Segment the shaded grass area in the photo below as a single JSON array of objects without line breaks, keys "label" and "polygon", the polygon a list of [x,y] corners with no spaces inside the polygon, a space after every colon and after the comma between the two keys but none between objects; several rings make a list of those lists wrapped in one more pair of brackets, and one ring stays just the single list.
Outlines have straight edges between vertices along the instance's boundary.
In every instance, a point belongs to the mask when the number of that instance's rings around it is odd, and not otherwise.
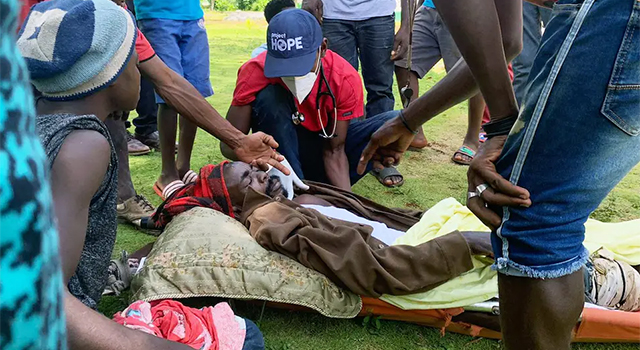
[{"label": "shaded grass area", "polygon": [[[345,320],[329,319],[314,313],[290,312],[237,301],[232,304],[238,313],[257,322],[264,333],[269,350],[314,349],[432,349],[444,350],[463,349],[501,349],[500,342],[447,333],[443,337],[438,330],[400,322],[381,321],[379,330],[363,326],[363,319]],[[408,152],[399,168],[407,180],[403,188],[385,189],[372,176],[367,176],[354,187],[355,192],[392,207],[427,208],[448,197],[453,197],[463,203],[466,190],[466,167],[457,166],[450,161],[451,154],[460,146],[466,130],[466,104],[461,104],[429,122],[424,129],[432,146],[421,152]],[[223,20],[225,14],[207,13],[207,26],[211,51],[211,79],[216,93],[208,101],[224,115],[230,104],[238,68],[249,58],[252,50],[264,42],[266,25],[264,21],[231,22]],[[619,221],[640,218],[640,167],[636,167],[591,216],[602,221]],[[146,156],[130,158],[134,187],[157,205],[161,202],[153,192],[152,186],[160,172],[160,153],[152,153]],[[192,160],[192,169],[197,169],[204,164],[220,162],[223,158],[219,151],[219,141],[199,130]],[[117,256],[122,249],[132,252],[155,239],[125,225],[120,225],[114,255]],[[100,304],[100,311],[109,316],[128,305],[129,292],[117,297],[105,297]],[[572,349],[596,350],[611,350],[637,349],[638,345],[612,344],[575,344]],[[443,77],[444,69],[438,66],[421,81],[422,93]],[[396,108],[401,106],[396,92]]]}]

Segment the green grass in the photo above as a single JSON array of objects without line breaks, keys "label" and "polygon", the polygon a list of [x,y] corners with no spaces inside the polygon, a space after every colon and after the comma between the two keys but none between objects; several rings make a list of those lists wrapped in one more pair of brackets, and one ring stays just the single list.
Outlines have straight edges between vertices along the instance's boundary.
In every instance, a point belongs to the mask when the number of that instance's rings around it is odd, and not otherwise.
[{"label": "green grass", "polygon": [[[268,308],[263,311],[261,305],[234,302],[235,309],[241,315],[258,322],[266,338],[268,350],[312,349],[475,349],[501,349],[500,343],[493,340],[479,339],[448,333],[441,337],[439,330],[400,322],[382,321],[380,332],[373,334],[362,326],[362,319],[348,320],[335,320],[311,313],[292,312]],[[354,191],[388,206],[398,207],[427,208],[449,196],[463,202],[466,188],[466,168],[454,165],[449,158],[461,143],[466,129],[466,104],[452,109],[426,124],[426,135],[433,146],[419,153],[407,153],[399,168],[407,182],[400,189],[384,189],[372,176],[367,176],[354,187]],[[252,50],[264,42],[266,23],[262,21],[231,22],[223,20],[224,14],[208,13],[207,22],[211,51],[211,77],[216,94],[208,100],[224,115],[230,104],[238,67],[248,59]],[[604,221],[619,221],[640,218],[640,167],[638,167],[614,190],[592,216]],[[138,191],[146,196],[156,205],[160,202],[152,190],[152,185],[160,171],[160,156],[158,152],[142,157],[132,157],[130,161],[134,185]],[[197,169],[206,163],[214,163],[222,160],[217,140],[199,130],[192,160],[192,169]],[[122,249],[132,252],[155,239],[127,226],[120,224],[114,256]],[[105,297],[100,304],[100,310],[108,316],[127,306],[129,293],[119,297]],[[573,349],[595,350],[600,349],[637,349],[637,346],[617,344],[576,344]],[[445,71],[437,66],[421,83],[422,92],[441,79]]]}]

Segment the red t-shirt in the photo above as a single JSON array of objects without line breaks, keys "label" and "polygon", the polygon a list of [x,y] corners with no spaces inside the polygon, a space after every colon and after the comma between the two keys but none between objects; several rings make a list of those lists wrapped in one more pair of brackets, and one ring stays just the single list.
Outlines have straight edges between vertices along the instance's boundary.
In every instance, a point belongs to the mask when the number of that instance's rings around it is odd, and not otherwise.
[{"label": "red t-shirt", "polygon": [[138,34],[136,40],[135,49],[138,55],[139,62],[143,62],[152,58],[155,54],[154,50],[146,38],[139,29],[136,29]]},{"label": "red t-shirt", "polygon": [[[338,120],[348,120],[361,117],[365,114],[363,108],[364,103],[362,82],[356,70],[345,60],[334,52],[327,50],[322,62],[324,74],[335,97]],[[266,78],[264,74],[264,65],[267,52],[265,52],[250,60],[240,67],[232,102],[232,106],[241,106],[251,104],[262,89],[271,84],[279,84],[287,88],[280,78]],[[316,104],[316,97],[321,79],[318,77],[308,97],[301,103],[293,97],[299,112],[305,116],[305,120],[301,125],[313,132],[321,130]],[[328,96],[323,96],[320,101],[320,108],[323,125],[327,125],[328,115],[333,116],[333,104]],[[326,92],[326,86],[323,86],[322,92]]]}]

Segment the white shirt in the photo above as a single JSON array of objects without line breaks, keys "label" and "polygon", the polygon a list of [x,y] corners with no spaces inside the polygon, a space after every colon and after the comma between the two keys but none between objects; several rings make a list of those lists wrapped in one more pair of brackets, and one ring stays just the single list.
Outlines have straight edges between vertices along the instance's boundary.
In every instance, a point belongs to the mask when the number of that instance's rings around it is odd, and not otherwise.
[{"label": "white shirt", "polygon": [[371,226],[373,229],[372,236],[377,239],[390,246],[396,239],[405,234],[404,232],[387,227],[385,224],[378,222],[369,220],[356,215],[344,209],[330,206],[325,206],[304,204],[303,207],[315,210],[328,217],[345,221],[355,223]]},{"label": "white shirt", "polygon": [[323,0],[323,17],[327,19],[332,19],[356,21],[365,20],[376,17],[389,16],[395,14],[396,4],[396,0]]}]

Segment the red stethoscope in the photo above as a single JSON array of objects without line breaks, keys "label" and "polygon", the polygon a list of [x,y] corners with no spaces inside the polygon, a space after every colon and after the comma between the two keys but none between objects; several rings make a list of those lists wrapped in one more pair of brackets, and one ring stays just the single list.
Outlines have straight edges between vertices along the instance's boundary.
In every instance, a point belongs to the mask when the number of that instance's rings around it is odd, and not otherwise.
[{"label": "red stethoscope", "polygon": [[[318,120],[321,127],[321,132],[319,136],[326,139],[330,139],[336,137],[337,117],[337,111],[335,95],[333,93],[324,73],[323,67],[321,64],[320,71],[320,80],[317,91],[316,100],[316,107]],[[321,96],[328,96],[331,100],[333,107],[333,122],[328,118],[326,128],[322,120],[320,105]],[[292,116],[292,121],[295,125],[299,125],[305,121],[305,116],[297,110]],[[328,135],[327,129],[333,130]],[[322,91],[325,86],[327,91]]]}]

